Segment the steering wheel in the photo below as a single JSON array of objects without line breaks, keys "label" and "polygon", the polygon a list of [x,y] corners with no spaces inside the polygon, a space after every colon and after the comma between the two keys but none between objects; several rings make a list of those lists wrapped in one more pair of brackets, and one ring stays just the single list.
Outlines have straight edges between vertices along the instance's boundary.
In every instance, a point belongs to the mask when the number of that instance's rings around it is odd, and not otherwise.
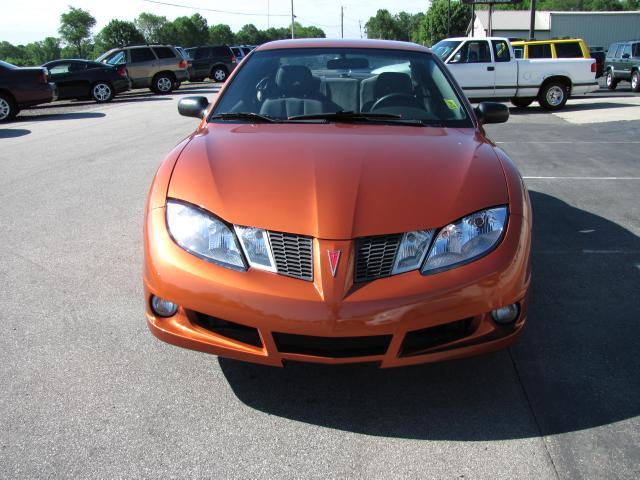
[{"label": "steering wheel", "polygon": [[424,106],[414,97],[407,93],[391,93],[384,96],[379,99],[371,106],[370,111],[386,107],[395,106],[401,106],[416,107],[420,109],[424,110]]}]

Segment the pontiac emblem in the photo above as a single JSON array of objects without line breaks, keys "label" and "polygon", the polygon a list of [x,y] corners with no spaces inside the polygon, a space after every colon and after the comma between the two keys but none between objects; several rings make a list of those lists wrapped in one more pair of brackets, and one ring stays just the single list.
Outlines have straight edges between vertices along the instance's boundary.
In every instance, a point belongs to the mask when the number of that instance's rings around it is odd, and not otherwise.
[{"label": "pontiac emblem", "polygon": [[327,250],[332,276],[335,277],[339,262],[341,253],[341,250],[337,249],[339,250]]}]

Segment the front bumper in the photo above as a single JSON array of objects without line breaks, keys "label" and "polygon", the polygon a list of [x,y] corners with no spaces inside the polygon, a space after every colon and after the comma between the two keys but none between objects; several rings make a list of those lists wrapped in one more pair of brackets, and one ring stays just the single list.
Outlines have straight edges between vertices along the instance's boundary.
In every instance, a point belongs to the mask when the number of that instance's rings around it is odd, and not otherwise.
[{"label": "front bumper", "polygon": [[[518,338],[526,321],[528,288],[530,281],[530,219],[519,215],[511,215],[503,241],[493,252],[479,260],[451,270],[426,276],[414,271],[362,284],[353,284],[354,242],[314,239],[314,282],[307,282],[253,269],[237,272],[201,260],[178,247],[169,236],[165,224],[165,207],[149,210],[145,224],[145,264],[144,279],[147,321],[151,332],[161,340],[183,347],[232,358],[281,367],[284,361],[300,361],[326,363],[378,362],[381,367],[392,367],[465,357],[505,348]],[[521,310],[517,320],[509,326],[498,325],[491,319],[491,310],[517,302]],[[151,294],[161,297],[180,305],[178,313],[169,319],[155,316],[150,307]],[[326,257],[326,250],[342,249],[343,255],[337,274],[333,278]],[[255,333],[256,343],[230,333],[227,326],[236,324]]]}]

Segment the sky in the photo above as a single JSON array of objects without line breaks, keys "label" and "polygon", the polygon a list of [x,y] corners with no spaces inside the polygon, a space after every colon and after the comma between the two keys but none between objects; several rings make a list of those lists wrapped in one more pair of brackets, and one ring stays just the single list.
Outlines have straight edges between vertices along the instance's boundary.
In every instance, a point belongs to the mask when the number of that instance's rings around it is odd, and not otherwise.
[{"label": "sky", "polygon": [[[237,0],[231,1],[209,0],[157,0],[162,2],[184,5],[197,8],[182,8],[152,3],[142,0],[33,0],[29,1],[1,0],[2,10],[0,17],[0,41],[8,41],[14,44],[24,44],[43,39],[48,36],[58,36],[60,14],[66,11],[69,5],[87,10],[97,19],[95,34],[112,19],[132,20],[144,11],[165,16],[171,20],[179,16],[190,15],[197,12],[204,16],[210,24],[225,23],[231,26],[233,31],[238,31],[244,24],[251,23],[261,28],[290,26],[291,0]],[[294,12],[298,21],[304,25],[315,25],[321,27],[329,37],[340,37],[340,7],[344,5],[344,37],[351,38],[360,38],[359,20],[361,20],[364,36],[364,23],[380,9],[385,8],[394,13],[405,11],[412,13],[425,12],[430,2],[425,0],[294,0]],[[243,13],[243,15],[202,10],[207,9]]]}]

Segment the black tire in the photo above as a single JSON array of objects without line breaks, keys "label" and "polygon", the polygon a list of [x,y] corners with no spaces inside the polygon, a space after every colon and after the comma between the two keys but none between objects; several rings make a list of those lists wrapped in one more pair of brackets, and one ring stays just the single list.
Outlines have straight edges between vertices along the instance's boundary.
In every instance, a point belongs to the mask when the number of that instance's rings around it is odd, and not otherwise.
[{"label": "black tire", "polygon": [[13,98],[9,95],[0,93],[0,122],[13,120],[19,112],[19,109]]},{"label": "black tire", "polygon": [[608,70],[606,74],[606,84],[608,89],[611,90],[615,90],[617,86],[618,82],[615,78],[612,70]]},{"label": "black tire", "polygon": [[210,79],[217,83],[225,82],[228,75],[227,69],[225,67],[221,66],[215,66],[217,67],[213,67],[210,73]]},{"label": "black tire", "polygon": [[631,78],[631,88],[633,92],[640,92],[640,74],[638,70],[634,70],[632,73]]},{"label": "black tire", "polygon": [[109,102],[114,99],[115,93],[113,87],[110,83],[106,82],[95,82],[91,87],[90,94],[90,98],[97,103],[104,103]]},{"label": "black tire", "polygon": [[511,102],[515,107],[520,108],[525,108],[532,104],[535,99],[536,98],[534,98],[513,97],[512,99],[511,97]]},{"label": "black tire", "polygon": [[559,110],[563,108],[567,101],[569,96],[569,87],[564,82],[558,81],[550,81],[542,86],[538,96],[538,101],[542,108],[546,110],[553,111]]},{"label": "black tire", "polygon": [[175,78],[169,73],[160,73],[153,77],[151,88],[152,91],[157,94],[168,94],[172,92],[174,88],[175,82]]}]

